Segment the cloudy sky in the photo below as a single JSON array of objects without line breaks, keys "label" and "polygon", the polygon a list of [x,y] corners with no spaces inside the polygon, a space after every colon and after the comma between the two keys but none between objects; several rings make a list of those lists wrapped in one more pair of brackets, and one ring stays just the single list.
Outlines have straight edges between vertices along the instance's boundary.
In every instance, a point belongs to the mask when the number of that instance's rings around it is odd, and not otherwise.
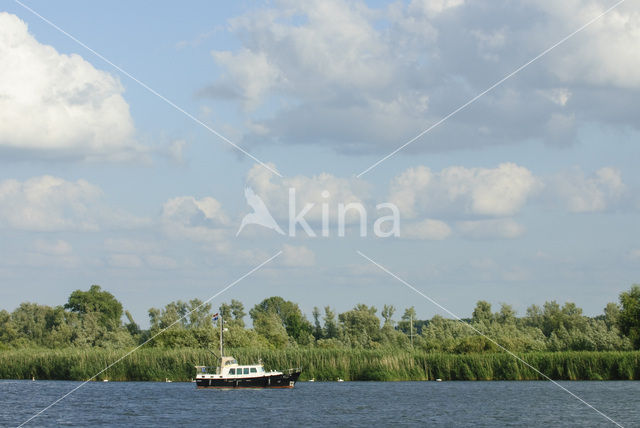
[{"label": "cloudy sky", "polygon": [[[27,1],[26,5],[55,25],[57,29],[16,2],[3,1],[0,28],[0,307],[11,310],[23,301],[62,305],[71,291],[97,283],[115,294],[143,326],[147,324],[146,309],[179,299],[207,298],[280,251],[281,255],[216,299],[214,305],[235,298],[250,306],[273,294],[299,302],[308,315],[313,306],[331,305],[341,312],[359,302],[403,308],[413,305],[423,319],[441,311],[357,254],[359,250],[461,316],[468,316],[478,299],[511,303],[522,315],[529,304],[547,300],[574,301],[592,316],[634,282],[640,282],[640,179],[638,138],[640,134],[640,5],[629,1],[616,7],[452,116],[440,120],[606,11],[614,0],[498,1],[433,0],[352,2],[335,0],[300,2],[279,1],[212,6],[208,1],[177,7],[171,3],[105,3]],[[244,198],[248,186],[262,199],[279,225],[289,232],[289,188],[295,189],[298,214],[307,203],[315,204],[305,217],[317,236],[311,237],[299,226],[295,237],[251,224],[236,236],[242,218],[252,211]],[[390,202],[400,211],[400,237],[375,237],[374,221],[387,213],[375,205]],[[337,205],[357,202],[367,209],[366,237],[362,237],[356,212],[346,218],[346,237],[338,236]],[[379,160],[439,122],[398,153],[373,167]],[[322,236],[323,204],[327,207],[328,237]]]}]

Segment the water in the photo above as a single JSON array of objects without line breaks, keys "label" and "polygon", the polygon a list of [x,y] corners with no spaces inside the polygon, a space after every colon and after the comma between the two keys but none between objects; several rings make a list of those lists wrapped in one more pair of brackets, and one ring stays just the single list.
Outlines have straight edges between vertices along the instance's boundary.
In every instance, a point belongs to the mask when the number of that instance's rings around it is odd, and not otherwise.
[{"label": "water", "polygon": [[[549,382],[458,382],[299,382],[294,389],[266,390],[197,390],[192,383],[114,382],[90,382],[32,421],[28,426],[202,426],[232,426],[278,425],[291,426],[324,425],[350,426],[397,425],[405,426],[422,425],[449,427],[458,426],[537,426],[547,428],[551,426],[615,426],[603,417]],[[80,383],[64,381],[0,381],[0,426],[16,426]],[[624,426],[640,426],[640,382],[585,382],[561,382],[564,386]]]}]

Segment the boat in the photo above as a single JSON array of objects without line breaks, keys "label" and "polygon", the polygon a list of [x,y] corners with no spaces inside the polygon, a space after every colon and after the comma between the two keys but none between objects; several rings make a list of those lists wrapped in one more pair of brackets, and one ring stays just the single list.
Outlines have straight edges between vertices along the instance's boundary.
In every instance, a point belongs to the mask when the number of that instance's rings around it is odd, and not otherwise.
[{"label": "boat", "polygon": [[[219,358],[220,362],[219,366],[195,366],[197,372],[195,380],[197,389],[207,389],[211,388],[222,389],[236,389],[247,388],[252,389],[275,388],[293,388],[301,373],[301,368],[294,368],[290,369],[285,372],[277,371],[265,371],[263,364],[259,362],[255,364],[245,365],[240,365],[234,357],[230,356],[224,356],[223,334],[224,332],[222,317],[219,317],[220,321],[220,353]],[[213,318],[214,321],[218,319],[217,313]]]}]

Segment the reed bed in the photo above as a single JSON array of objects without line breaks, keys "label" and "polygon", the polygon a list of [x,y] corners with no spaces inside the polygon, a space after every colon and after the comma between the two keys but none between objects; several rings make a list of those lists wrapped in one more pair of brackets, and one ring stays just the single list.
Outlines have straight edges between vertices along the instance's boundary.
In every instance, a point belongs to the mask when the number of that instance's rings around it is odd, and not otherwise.
[{"label": "reed bed", "polygon": [[[235,349],[228,351],[242,364],[249,364],[261,360],[267,369],[281,370],[296,367],[303,368],[301,379],[332,380],[336,379],[389,381],[414,380],[540,380],[545,377],[507,353],[455,354],[427,353],[419,351],[296,348],[284,350]],[[86,380],[124,356],[128,351],[97,348],[66,348],[57,350],[43,349],[17,349],[0,351],[0,379],[31,379]],[[626,352],[550,352],[528,353],[518,356],[554,380],[640,380],[640,351]],[[167,378],[176,381],[188,381],[195,376],[194,365],[216,365],[216,358],[205,349],[179,349],[142,348],[96,376],[95,380],[132,381],[163,381]]]}]

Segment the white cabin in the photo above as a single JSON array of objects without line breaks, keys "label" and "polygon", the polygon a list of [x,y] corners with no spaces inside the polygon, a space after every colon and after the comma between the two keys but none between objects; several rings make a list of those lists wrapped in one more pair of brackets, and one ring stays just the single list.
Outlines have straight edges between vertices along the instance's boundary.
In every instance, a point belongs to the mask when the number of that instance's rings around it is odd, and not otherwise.
[{"label": "white cabin", "polygon": [[239,365],[234,357],[223,357],[221,363],[221,367],[216,367],[216,374],[209,373],[209,369],[213,367],[203,366],[196,366],[197,373],[196,378],[201,379],[217,379],[224,378],[229,379],[250,378],[277,375],[281,375],[283,372],[271,371],[266,373],[262,364],[246,365]]}]

